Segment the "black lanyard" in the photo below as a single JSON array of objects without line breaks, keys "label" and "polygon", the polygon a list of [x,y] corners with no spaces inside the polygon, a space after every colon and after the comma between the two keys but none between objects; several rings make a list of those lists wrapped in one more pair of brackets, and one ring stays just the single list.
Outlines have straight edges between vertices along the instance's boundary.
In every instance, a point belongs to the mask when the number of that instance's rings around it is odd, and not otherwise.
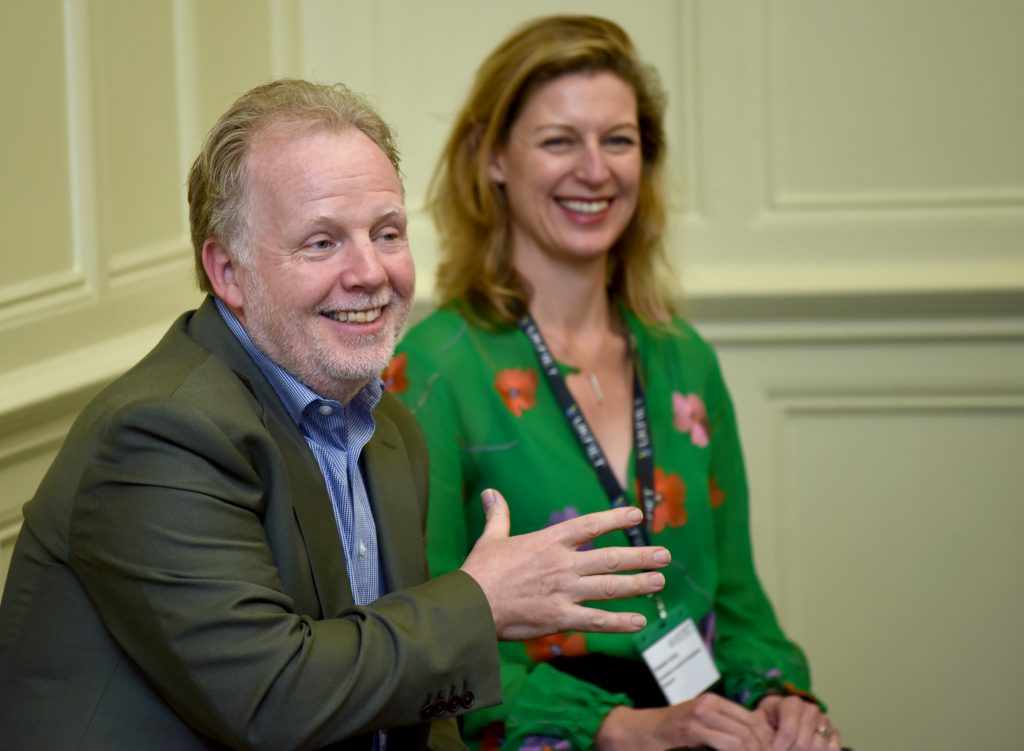
[{"label": "black lanyard", "polygon": [[[573,429],[587,459],[591,465],[613,508],[628,506],[624,491],[611,469],[579,407],[569,390],[557,364],[532,317],[528,314],[521,318],[518,325],[526,334],[534,349],[548,383],[568,422]],[[644,393],[634,357],[633,368],[633,396],[632,413],[634,452],[636,460],[636,475],[640,488],[645,525],[624,530],[633,546],[648,546],[655,502],[653,449],[650,440]]]}]

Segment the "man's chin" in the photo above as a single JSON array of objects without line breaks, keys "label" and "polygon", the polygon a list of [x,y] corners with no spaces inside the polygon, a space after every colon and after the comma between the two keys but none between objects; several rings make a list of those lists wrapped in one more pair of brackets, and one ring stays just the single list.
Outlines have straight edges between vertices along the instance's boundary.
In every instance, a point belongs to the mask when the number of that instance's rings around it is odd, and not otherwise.
[{"label": "man's chin", "polygon": [[393,353],[393,346],[383,347],[378,346],[361,351],[349,351],[345,353],[340,353],[333,358],[328,371],[333,379],[350,382],[361,381],[365,383],[378,378],[388,365]]}]

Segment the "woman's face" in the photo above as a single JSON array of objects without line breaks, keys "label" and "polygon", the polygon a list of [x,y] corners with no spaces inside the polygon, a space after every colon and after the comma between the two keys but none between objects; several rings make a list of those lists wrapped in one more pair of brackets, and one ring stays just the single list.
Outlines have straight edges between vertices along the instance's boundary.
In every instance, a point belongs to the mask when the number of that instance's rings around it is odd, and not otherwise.
[{"label": "woman's face", "polygon": [[562,261],[602,259],[628,225],[636,206],[642,167],[642,160],[635,93],[630,85],[612,73],[604,72],[568,74],[541,85],[529,96],[510,131],[507,145],[496,154],[490,166],[491,180],[504,185],[511,223],[513,256],[520,269],[544,258],[556,257]]}]

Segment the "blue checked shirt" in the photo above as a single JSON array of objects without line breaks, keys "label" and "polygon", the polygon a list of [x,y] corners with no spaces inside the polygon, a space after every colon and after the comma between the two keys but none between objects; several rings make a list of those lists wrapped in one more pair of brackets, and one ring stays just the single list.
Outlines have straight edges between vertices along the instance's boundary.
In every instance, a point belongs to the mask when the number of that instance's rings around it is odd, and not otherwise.
[{"label": "blue checked shirt", "polygon": [[[370,381],[348,405],[321,397],[268,357],[257,347],[243,326],[219,299],[215,299],[216,306],[226,324],[258,366],[275,390],[315,456],[327,487],[348,570],[351,589],[357,605],[365,605],[380,597],[384,590],[374,518],[359,462],[361,452],[372,436],[375,426],[372,413],[384,393],[381,379]],[[377,731],[374,740],[374,750],[379,751],[386,749],[386,731]]]},{"label": "blue checked shirt", "polygon": [[321,397],[265,355],[254,343],[245,329],[218,298],[215,303],[227,325],[255,362],[278,394],[292,418],[303,434],[318,463],[327,487],[344,552],[351,587],[356,604],[365,605],[379,598],[384,589],[374,520],[359,461],[361,453],[374,431],[372,412],[379,402],[383,391],[380,379],[371,382],[347,405]]}]

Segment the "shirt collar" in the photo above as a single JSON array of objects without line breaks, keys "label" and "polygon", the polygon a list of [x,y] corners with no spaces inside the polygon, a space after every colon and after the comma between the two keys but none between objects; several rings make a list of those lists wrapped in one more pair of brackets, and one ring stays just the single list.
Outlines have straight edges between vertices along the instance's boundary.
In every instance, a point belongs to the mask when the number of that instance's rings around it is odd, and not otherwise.
[{"label": "shirt collar", "polygon": [[379,378],[373,379],[362,389],[356,395],[348,405],[340,405],[337,401],[320,395],[270,358],[256,345],[245,328],[219,298],[213,297],[217,309],[228,328],[254,361],[280,398],[292,419],[298,425],[302,424],[303,413],[310,404],[326,402],[340,407],[344,406],[346,411],[355,410],[370,416],[382,397],[383,389],[383,381]]}]

